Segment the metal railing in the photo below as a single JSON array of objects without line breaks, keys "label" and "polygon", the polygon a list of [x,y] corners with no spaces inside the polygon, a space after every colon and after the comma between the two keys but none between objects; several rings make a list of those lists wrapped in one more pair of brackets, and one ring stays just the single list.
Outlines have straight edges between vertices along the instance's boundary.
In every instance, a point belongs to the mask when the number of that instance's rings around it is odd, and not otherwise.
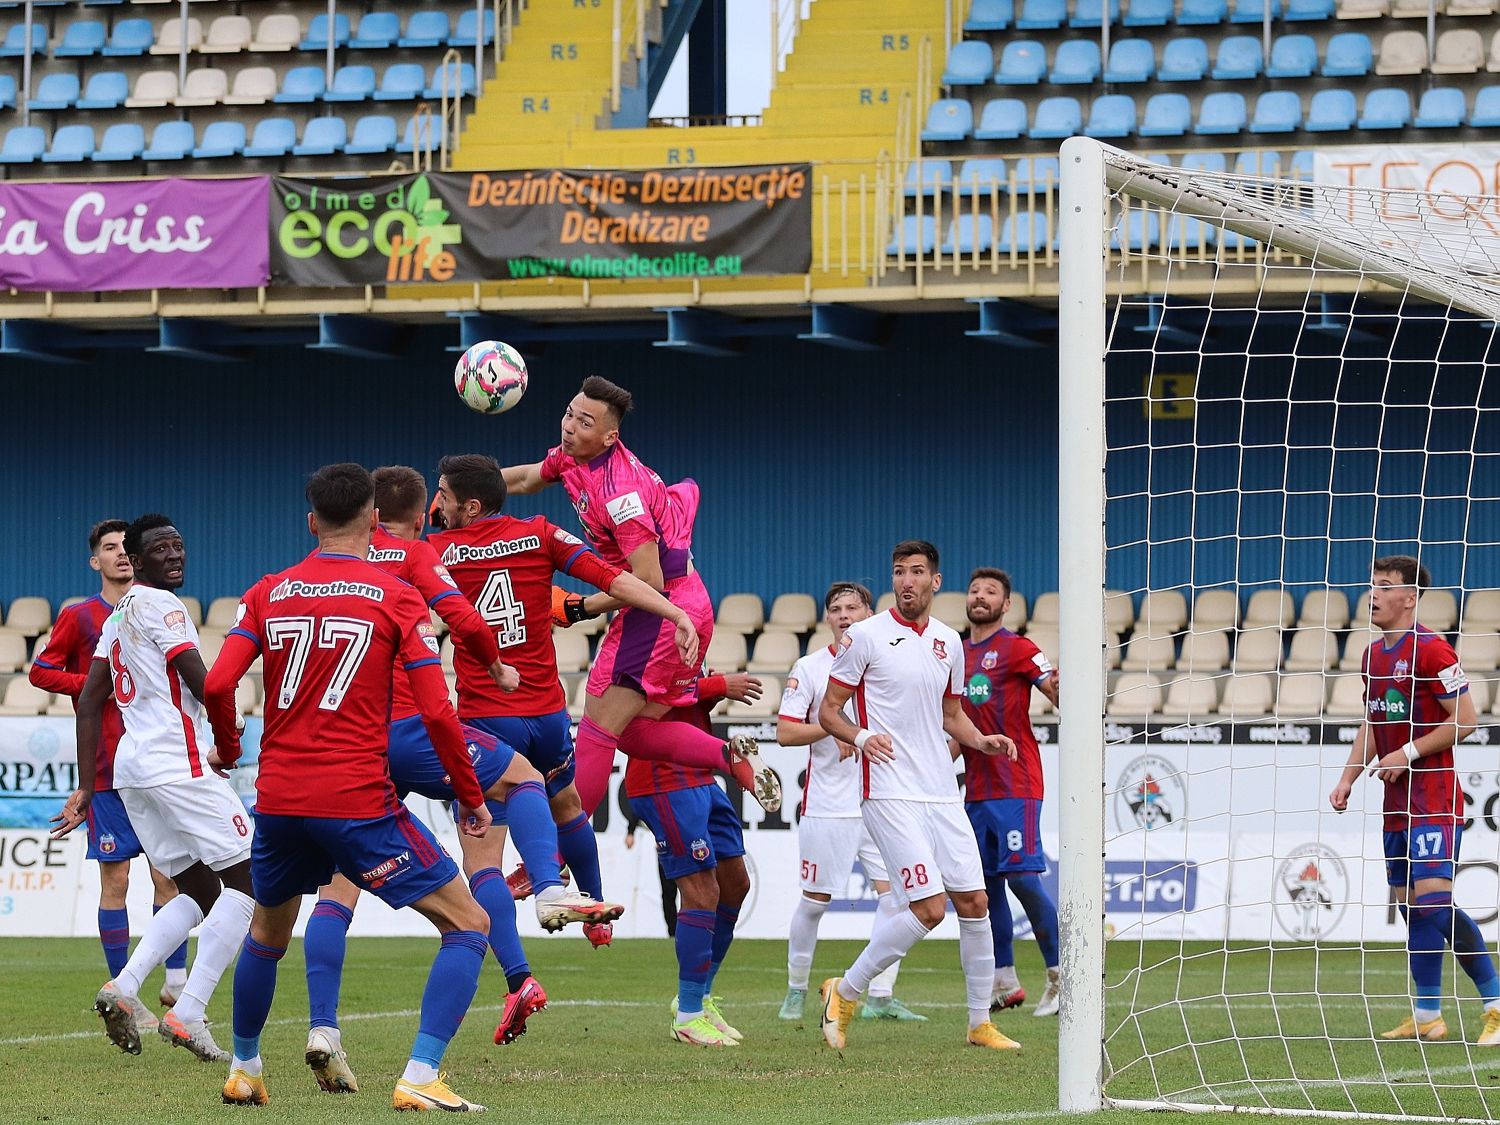
[{"label": "metal railing", "polygon": [[463,125],[463,109],[464,97],[461,78],[461,57],[456,49],[450,48],[443,57],[440,72],[440,169],[449,171],[452,155],[457,153]]},{"label": "metal railing", "polygon": [[621,107],[622,90],[625,83],[625,68],[628,63],[638,63],[646,58],[648,21],[652,9],[666,6],[667,0],[613,0],[611,63],[611,112],[618,112]]},{"label": "metal railing", "polygon": [[786,58],[792,51],[804,17],[803,8],[813,0],[770,0],[770,90],[774,91],[778,83],[780,73],[784,70]]}]

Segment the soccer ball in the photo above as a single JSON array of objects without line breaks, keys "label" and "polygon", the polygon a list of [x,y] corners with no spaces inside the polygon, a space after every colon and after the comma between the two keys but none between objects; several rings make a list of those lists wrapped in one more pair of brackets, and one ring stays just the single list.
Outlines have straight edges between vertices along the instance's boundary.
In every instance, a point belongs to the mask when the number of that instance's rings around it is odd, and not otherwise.
[{"label": "soccer ball", "polygon": [[456,365],[454,376],[455,389],[465,404],[477,412],[493,415],[508,411],[521,400],[527,388],[528,376],[525,361],[513,347],[500,341],[481,341],[468,348]]}]

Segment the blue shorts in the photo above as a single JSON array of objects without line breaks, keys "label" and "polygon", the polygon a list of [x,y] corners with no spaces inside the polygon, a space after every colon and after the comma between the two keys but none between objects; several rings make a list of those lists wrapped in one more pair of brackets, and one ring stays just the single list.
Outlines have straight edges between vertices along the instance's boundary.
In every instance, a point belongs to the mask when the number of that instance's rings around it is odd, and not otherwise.
[{"label": "blue shorts", "polygon": [[719,861],[745,855],[745,848],[739,816],[723,791],[716,783],[664,793],[631,798],[631,807],[655,836],[658,861],[665,875],[672,879],[715,868]]},{"label": "blue shorts", "polygon": [[1037,799],[1003,798],[967,802],[965,808],[978,842],[984,874],[989,876],[1046,872],[1047,863],[1039,831],[1041,801]]},{"label": "blue shorts", "polygon": [[[434,800],[451,801],[455,799],[447,772],[433,746],[421,716],[412,716],[390,724],[388,743],[391,778],[401,796],[414,792]],[[511,747],[469,724],[462,724],[481,791],[486,791],[504,774],[514,754]]]},{"label": "blue shorts", "polygon": [[344,874],[359,890],[371,892],[394,909],[404,907],[443,887],[458,875],[458,867],[425,825],[403,807],[396,812],[370,819],[344,819],[258,814],[252,847],[251,874],[255,900],[264,906],[276,906],[298,896],[313,893],[328,882],[336,870]]},{"label": "blue shorts", "polygon": [[508,716],[476,717],[464,720],[465,726],[478,729],[507,744],[524,757],[542,774],[548,796],[554,797],[573,783],[575,775],[574,746],[571,735],[571,719],[565,708],[550,714],[533,717]]},{"label": "blue shorts", "polygon": [[1448,816],[1437,820],[1425,821],[1414,819],[1410,827],[1404,830],[1383,832],[1383,840],[1388,886],[1404,887],[1425,879],[1453,880],[1461,844],[1462,823]]},{"label": "blue shorts", "polygon": [[104,863],[127,862],[144,853],[118,792],[113,789],[94,792],[87,817],[88,839],[86,858]]}]

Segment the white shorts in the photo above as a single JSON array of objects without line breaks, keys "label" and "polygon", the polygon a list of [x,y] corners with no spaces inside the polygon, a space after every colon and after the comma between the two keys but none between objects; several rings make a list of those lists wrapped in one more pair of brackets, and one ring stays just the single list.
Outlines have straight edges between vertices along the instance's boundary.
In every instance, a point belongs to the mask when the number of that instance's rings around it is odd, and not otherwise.
[{"label": "white shorts", "polygon": [[148,788],[126,788],[118,790],[139,840],[153,867],[172,878],[199,861],[217,872],[249,858],[253,830],[251,817],[228,781],[210,773],[200,777]]},{"label": "white shorts", "polygon": [[865,799],[862,808],[864,821],[885,862],[897,902],[903,904],[944,893],[982,890],[985,886],[981,858],[974,831],[961,804],[884,799]]},{"label": "white shorts", "polygon": [[855,858],[861,863],[867,880],[885,882],[887,878],[885,865],[861,818],[804,816],[798,826],[801,890],[806,892],[842,895],[846,893]]}]

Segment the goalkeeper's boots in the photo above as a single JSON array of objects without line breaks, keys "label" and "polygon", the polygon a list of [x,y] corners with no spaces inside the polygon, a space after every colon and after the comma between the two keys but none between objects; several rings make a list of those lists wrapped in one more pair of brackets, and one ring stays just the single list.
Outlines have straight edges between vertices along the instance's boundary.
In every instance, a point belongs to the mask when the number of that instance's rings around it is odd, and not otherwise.
[{"label": "goalkeeper's boots", "polygon": [[1043,994],[1033,1013],[1036,1017],[1056,1016],[1059,1012],[1061,991],[1059,967],[1054,966],[1047,969],[1047,984]]},{"label": "goalkeeper's boots", "polygon": [[1001,1032],[992,1021],[987,1021],[977,1027],[970,1029],[967,1034],[967,1044],[971,1046],[1000,1050],[1019,1050],[1021,1045]]},{"label": "goalkeeper's boots", "polygon": [[232,1068],[222,1090],[222,1102],[227,1105],[265,1106],[269,1100],[264,1080],[262,1075],[251,1075],[241,1068]]},{"label": "goalkeeper's boots", "polygon": [[726,741],[724,751],[726,766],[736,782],[760,804],[764,811],[771,813],[778,811],[782,803],[782,790],[779,777],[760,755],[758,741],[747,735],[734,735]]},{"label": "goalkeeper's boots", "polygon": [[1500,1046],[1500,1008],[1490,1008],[1485,1011],[1483,1024],[1481,1032],[1475,1045],[1486,1047],[1493,1047]]},{"label": "goalkeeper's boots", "polygon": [[435,1110],[453,1112],[485,1112],[485,1106],[467,1101],[448,1086],[445,1074],[439,1074],[438,1078],[431,1082],[421,1085],[403,1079],[398,1082],[393,1093],[392,1102],[393,1108],[404,1111],[422,1111]]},{"label": "goalkeeper's boots", "polygon": [[1440,1016],[1426,1021],[1418,1021],[1412,1016],[1405,1017],[1398,1026],[1390,1030],[1380,1033],[1380,1038],[1386,1040],[1420,1039],[1424,1041],[1441,1041],[1447,1038],[1448,1031],[1444,1019]]},{"label": "goalkeeper's boots", "polygon": [[820,991],[822,1002],[820,1024],[826,1043],[837,1049],[843,1049],[847,1043],[847,1033],[858,1006],[858,1001],[844,999],[837,988],[842,978],[829,978],[823,982]]}]

